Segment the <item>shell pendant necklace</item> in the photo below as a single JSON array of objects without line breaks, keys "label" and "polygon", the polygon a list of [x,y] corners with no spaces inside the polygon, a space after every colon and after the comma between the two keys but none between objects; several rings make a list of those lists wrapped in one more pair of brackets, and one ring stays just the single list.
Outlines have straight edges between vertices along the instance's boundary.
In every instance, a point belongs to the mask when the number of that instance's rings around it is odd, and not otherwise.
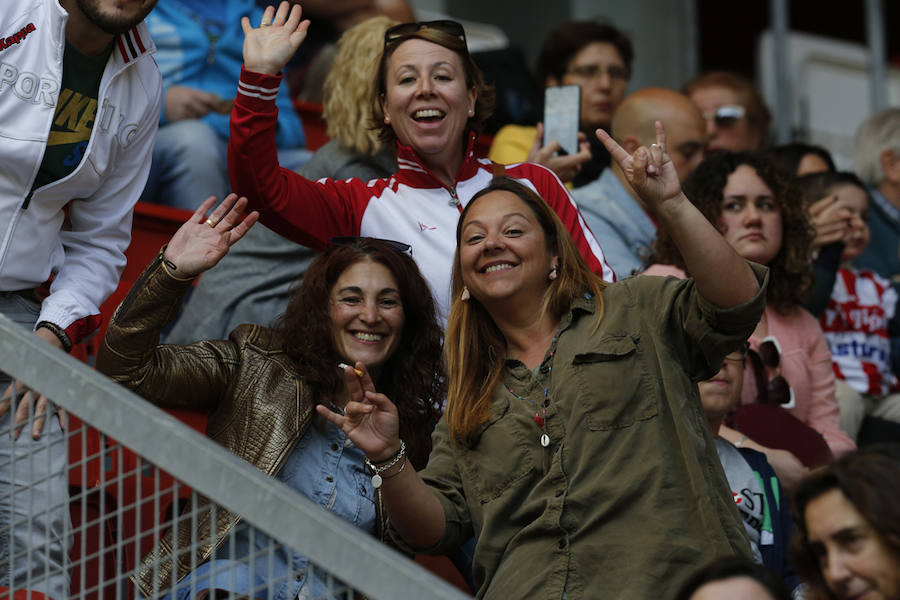
[{"label": "shell pendant necklace", "polygon": [[[549,389],[549,378],[552,371],[552,361],[555,354],[557,341],[559,337],[557,333],[553,338],[550,351],[539,367],[539,372],[546,374],[548,379],[544,388],[542,404],[535,412],[534,421],[541,430],[541,434],[538,440],[540,445],[545,448],[549,446],[551,440],[547,430],[545,417],[547,408],[550,404]],[[517,394],[508,384],[506,388],[509,393],[520,401],[527,401],[534,406],[535,402],[533,399],[527,399]]]}]

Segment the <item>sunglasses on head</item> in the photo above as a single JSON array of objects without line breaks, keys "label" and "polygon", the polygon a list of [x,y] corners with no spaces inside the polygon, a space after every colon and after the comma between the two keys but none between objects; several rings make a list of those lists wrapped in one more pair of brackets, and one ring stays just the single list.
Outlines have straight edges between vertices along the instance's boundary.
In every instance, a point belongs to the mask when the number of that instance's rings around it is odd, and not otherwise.
[{"label": "sunglasses on head", "polygon": [[775,337],[768,336],[760,344],[758,350],[750,349],[748,355],[750,357],[756,381],[760,404],[777,404],[787,409],[794,408],[796,404],[793,390],[781,373],[780,363],[781,349]]},{"label": "sunglasses on head", "polygon": [[339,236],[328,239],[331,246],[351,246],[359,242],[376,241],[384,244],[399,252],[412,256],[412,251],[410,245],[399,241],[380,238],[376,238],[360,236]]},{"label": "sunglasses on head", "polygon": [[708,121],[713,120],[718,127],[727,128],[733,126],[746,115],[746,110],[743,106],[737,105],[724,105],[717,108],[715,111],[703,113],[703,118]]},{"label": "sunglasses on head", "polygon": [[387,29],[384,38],[385,45],[405,39],[424,29],[434,29],[460,39],[465,43],[466,39],[465,33],[462,25],[455,21],[449,20],[436,20],[432,21],[412,22],[396,25]]}]

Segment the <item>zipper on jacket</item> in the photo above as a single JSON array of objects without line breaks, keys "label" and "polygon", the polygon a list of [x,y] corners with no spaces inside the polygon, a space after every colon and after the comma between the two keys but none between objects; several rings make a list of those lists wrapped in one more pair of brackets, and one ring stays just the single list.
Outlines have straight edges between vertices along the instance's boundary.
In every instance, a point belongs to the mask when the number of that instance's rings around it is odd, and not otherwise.
[{"label": "zipper on jacket", "polygon": [[457,192],[455,187],[449,187],[448,190],[450,193],[451,198],[448,202],[449,206],[460,207],[460,201],[458,197]]},{"label": "zipper on jacket", "polygon": [[25,198],[21,208],[23,209],[21,210],[26,210],[28,207],[32,198],[34,193],[34,189],[31,189]]}]

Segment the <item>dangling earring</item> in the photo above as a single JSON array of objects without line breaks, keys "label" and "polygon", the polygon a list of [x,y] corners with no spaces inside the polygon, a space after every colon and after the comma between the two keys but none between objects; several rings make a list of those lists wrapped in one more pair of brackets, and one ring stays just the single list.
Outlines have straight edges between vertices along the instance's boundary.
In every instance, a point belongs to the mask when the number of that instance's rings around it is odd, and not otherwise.
[{"label": "dangling earring", "polygon": [[384,124],[386,125],[390,125],[390,118],[386,115],[385,114],[384,120]]},{"label": "dangling earring", "polygon": [[549,274],[549,278],[551,281],[556,280],[558,275],[557,270],[557,266],[553,265],[551,272]]},{"label": "dangling earring", "polygon": [[470,117],[474,115],[474,110],[470,108],[468,111],[468,114]]},{"label": "dangling earring", "polygon": [[467,301],[470,299],[470,295],[469,291],[465,285],[461,294],[460,299],[463,301]]}]

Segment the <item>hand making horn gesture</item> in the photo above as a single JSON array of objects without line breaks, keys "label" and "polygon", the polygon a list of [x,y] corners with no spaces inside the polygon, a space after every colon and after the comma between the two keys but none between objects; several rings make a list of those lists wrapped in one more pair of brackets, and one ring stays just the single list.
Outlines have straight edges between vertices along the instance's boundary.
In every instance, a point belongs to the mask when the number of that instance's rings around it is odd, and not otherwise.
[{"label": "hand making horn gesture", "polygon": [[655,212],[659,211],[665,201],[677,198],[681,195],[681,185],[675,167],[666,151],[666,134],[661,122],[655,120],[656,142],[649,147],[641,146],[631,155],[624,149],[601,128],[596,131],[597,136],[623,171],[629,184],[641,198],[649,209]]}]

